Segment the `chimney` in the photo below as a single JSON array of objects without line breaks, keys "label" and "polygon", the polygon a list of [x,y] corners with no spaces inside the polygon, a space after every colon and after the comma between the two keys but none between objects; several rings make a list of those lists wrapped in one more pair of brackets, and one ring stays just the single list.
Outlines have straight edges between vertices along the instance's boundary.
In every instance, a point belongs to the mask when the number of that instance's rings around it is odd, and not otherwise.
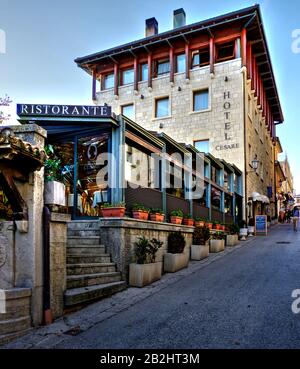
[{"label": "chimney", "polygon": [[173,15],[173,29],[178,28],[186,25],[186,14],[183,8],[179,8],[181,9],[174,10]]},{"label": "chimney", "polygon": [[146,25],[145,32],[145,36],[148,37],[159,34],[158,33],[158,23],[155,17],[147,19],[146,20]]}]

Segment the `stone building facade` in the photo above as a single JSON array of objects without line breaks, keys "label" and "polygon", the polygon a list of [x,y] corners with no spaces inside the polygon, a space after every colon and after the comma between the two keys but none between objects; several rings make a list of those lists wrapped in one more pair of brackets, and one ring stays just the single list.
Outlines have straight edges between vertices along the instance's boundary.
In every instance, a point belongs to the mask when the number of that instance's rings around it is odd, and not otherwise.
[{"label": "stone building facade", "polygon": [[[256,210],[275,217],[275,163],[276,125],[284,121],[266,39],[264,33],[259,6],[252,7],[209,20],[186,26],[184,9],[174,11],[174,30],[160,34],[155,18],[146,20],[146,38],[102,52],[76,59],[78,65],[93,76],[93,100],[98,105],[109,104],[115,113],[125,115],[131,105],[130,118],[148,130],[166,133],[177,141],[201,147],[204,140],[211,155],[236,165],[244,174],[244,217],[253,217],[253,194],[258,194],[266,200]],[[161,116],[157,114],[158,104],[162,99],[167,105],[168,113]],[[196,98],[201,98],[202,109],[195,109]],[[142,67],[147,66],[147,78],[143,77]],[[258,169],[252,167],[252,161],[259,161]],[[180,13],[184,23],[175,21]],[[105,84],[108,77],[114,82],[109,85]],[[132,80],[126,78],[132,72]],[[185,58],[184,67],[179,66]],[[203,92],[205,97],[197,96]],[[97,92],[98,81],[100,86]]]}]

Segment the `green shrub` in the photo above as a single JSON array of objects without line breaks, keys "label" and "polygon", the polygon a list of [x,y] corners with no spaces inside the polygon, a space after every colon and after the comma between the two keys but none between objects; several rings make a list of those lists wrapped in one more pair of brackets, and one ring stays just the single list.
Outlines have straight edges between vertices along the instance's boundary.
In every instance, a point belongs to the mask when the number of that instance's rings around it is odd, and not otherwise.
[{"label": "green shrub", "polygon": [[132,210],[135,211],[144,211],[149,213],[150,209],[141,204],[136,203],[134,204],[133,205]]},{"label": "green shrub", "polygon": [[174,254],[178,254],[183,253],[185,246],[186,243],[183,234],[180,232],[172,232],[174,233],[170,233],[168,237],[168,252]]},{"label": "green shrub", "polygon": [[239,234],[240,228],[237,224],[230,224],[229,227],[229,231],[231,235]]},{"label": "green shrub", "polygon": [[178,209],[179,210],[175,210],[171,212],[171,216],[183,218],[183,214],[182,210]]},{"label": "green shrub", "polygon": [[193,245],[205,245],[206,243],[210,238],[210,231],[208,227],[198,227],[196,228],[195,228],[193,236]]},{"label": "green shrub", "polygon": [[148,239],[144,237],[140,237],[138,241],[135,244],[135,255],[137,264],[142,264],[155,263],[156,254],[163,244],[164,243],[154,238],[153,239],[149,241]]},{"label": "green shrub", "polygon": [[159,249],[163,246],[163,242],[158,240],[154,238],[149,242],[149,255],[150,263],[155,263],[155,261],[156,255]]}]

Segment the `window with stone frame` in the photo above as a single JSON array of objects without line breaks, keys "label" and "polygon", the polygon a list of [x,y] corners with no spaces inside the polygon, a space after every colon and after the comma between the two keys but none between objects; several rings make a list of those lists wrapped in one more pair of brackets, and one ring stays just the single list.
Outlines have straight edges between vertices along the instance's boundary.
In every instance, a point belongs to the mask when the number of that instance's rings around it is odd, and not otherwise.
[{"label": "window with stone frame", "polygon": [[216,45],[216,63],[217,63],[229,60],[235,59],[235,41],[231,41],[231,42],[224,43],[222,44]]},{"label": "window with stone frame", "polygon": [[192,52],[192,64],[191,62],[192,69],[199,67],[203,67],[209,65],[210,63],[210,57],[209,48],[205,48],[203,49],[202,49],[195,51]]}]

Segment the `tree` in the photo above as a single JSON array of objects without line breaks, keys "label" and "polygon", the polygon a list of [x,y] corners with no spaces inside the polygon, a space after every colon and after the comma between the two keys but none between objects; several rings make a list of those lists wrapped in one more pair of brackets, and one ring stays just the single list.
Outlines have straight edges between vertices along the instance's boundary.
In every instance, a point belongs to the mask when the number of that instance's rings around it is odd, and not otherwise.
[{"label": "tree", "polygon": [[4,121],[9,119],[11,115],[10,114],[6,114],[1,110],[1,106],[8,107],[12,101],[8,95],[6,93],[5,97],[1,98],[0,96],[0,124]]}]

